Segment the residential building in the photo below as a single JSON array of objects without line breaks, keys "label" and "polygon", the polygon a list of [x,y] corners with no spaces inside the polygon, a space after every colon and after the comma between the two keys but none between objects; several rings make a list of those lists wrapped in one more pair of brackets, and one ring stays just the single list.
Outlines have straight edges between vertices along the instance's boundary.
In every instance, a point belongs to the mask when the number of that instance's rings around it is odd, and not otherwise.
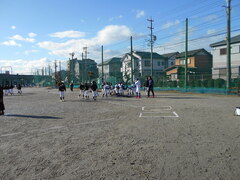
[{"label": "residential building", "polygon": [[[211,78],[212,72],[212,56],[209,52],[204,49],[198,49],[196,50],[188,51],[188,78],[189,80],[194,79],[207,79]],[[185,52],[182,52],[176,56],[176,62],[174,66],[169,67],[165,69],[166,74],[169,78],[171,80],[177,80],[184,79],[185,65]]]},{"label": "residential building", "polygon": [[[226,81],[226,75],[227,71],[226,66],[227,68],[227,45],[226,40],[224,40],[211,44],[210,47],[212,48],[213,62],[213,77],[214,79],[219,78],[225,79]],[[240,35],[238,35],[231,38],[231,66],[232,78],[236,78],[239,77],[240,73]]]},{"label": "residential building", "polygon": [[[132,68],[133,74],[133,79],[140,78],[144,78],[151,75],[151,53],[149,52],[135,51],[134,50],[132,54],[134,56],[132,57],[133,63],[132,61],[133,70]],[[153,59],[153,76],[159,76],[163,75],[163,71],[165,68],[165,64],[166,58],[155,52],[154,51],[152,55]],[[126,53],[122,59],[122,72],[124,81],[129,81],[131,78],[131,55],[130,53]]]},{"label": "residential building", "polygon": [[162,56],[166,58],[165,67],[166,68],[170,67],[175,65],[176,60],[176,56],[179,55],[179,52],[171,52],[173,53],[162,54]]},{"label": "residential building", "polygon": [[115,57],[114,57],[108,60],[103,62],[103,74],[102,73],[102,63],[99,63],[98,66],[99,78],[102,78],[102,75],[104,79],[104,81],[112,81],[109,79],[114,79],[116,83],[122,81],[122,74],[121,70],[122,64],[121,58]]},{"label": "residential building", "polygon": [[68,74],[67,77],[69,84],[72,80],[73,82],[74,83],[85,82],[89,82],[98,77],[98,73],[97,64],[94,60],[90,59],[87,59],[79,60],[76,58],[74,59],[69,59],[68,63],[67,64],[67,70]]}]

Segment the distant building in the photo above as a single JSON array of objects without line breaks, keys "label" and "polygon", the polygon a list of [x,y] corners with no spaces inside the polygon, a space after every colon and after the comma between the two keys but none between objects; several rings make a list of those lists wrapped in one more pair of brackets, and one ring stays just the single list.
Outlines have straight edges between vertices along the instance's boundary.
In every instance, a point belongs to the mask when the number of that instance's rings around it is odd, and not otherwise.
[{"label": "distant building", "polygon": [[[198,49],[196,50],[188,51],[188,78],[189,80],[194,79],[207,79],[211,78],[212,74],[212,56],[209,52],[204,49]],[[184,79],[185,65],[185,52],[182,52],[176,56],[176,62],[174,66],[171,66],[165,69],[166,75],[170,77],[168,78],[171,80],[177,80]]]},{"label": "distant building", "polygon": [[67,79],[69,83],[72,81],[73,81],[73,83],[85,82],[89,82],[98,77],[98,73],[97,64],[94,60],[90,59],[87,59],[79,60],[76,58],[74,59],[69,59],[68,63],[67,64]]},{"label": "distant building", "polygon": [[176,56],[179,55],[179,52],[171,52],[173,53],[162,54],[162,56],[166,58],[165,64],[165,68],[167,68],[175,65],[176,60]]},{"label": "distant building", "polygon": [[[149,52],[135,51],[134,50],[132,60],[133,58],[133,77],[134,79],[139,78],[144,78],[151,75],[151,53]],[[155,77],[158,76],[162,75],[165,68],[165,64],[166,58],[157,53],[153,52],[153,74]],[[126,53],[122,59],[122,72],[124,81],[130,80],[128,79],[131,78],[131,55],[130,53]]]},{"label": "distant building", "polygon": [[[226,40],[224,40],[211,44],[210,47],[212,48],[213,62],[213,70],[212,68],[213,73],[213,77],[214,79],[219,78],[225,79],[226,81],[226,75],[227,71],[226,66],[227,68],[227,45]],[[231,66],[232,78],[236,78],[239,77],[240,73],[240,35],[238,35],[231,38]]]},{"label": "distant building", "polygon": [[103,62],[103,75],[102,72],[102,63],[99,63],[98,66],[99,78],[102,78],[102,74],[103,76],[105,81],[110,81],[110,79],[114,78],[116,82],[121,82],[122,80],[122,74],[121,70],[122,64],[121,58],[115,57],[112,58],[108,60]]}]

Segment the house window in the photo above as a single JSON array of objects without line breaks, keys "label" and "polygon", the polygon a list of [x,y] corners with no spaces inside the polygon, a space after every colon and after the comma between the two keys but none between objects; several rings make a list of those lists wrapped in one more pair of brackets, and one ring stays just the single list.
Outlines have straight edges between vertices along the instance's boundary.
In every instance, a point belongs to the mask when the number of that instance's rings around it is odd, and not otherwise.
[{"label": "house window", "polygon": [[161,66],[161,62],[159,60],[157,63],[157,66]]},{"label": "house window", "polygon": [[177,79],[177,74],[171,74],[171,79],[173,80]]},{"label": "house window", "polygon": [[[180,60],[180,65],[184,65],[185,64],[185,60]],[[190,64],[191,60],[189,58],[188,60],[188,64]]]},{"label": "house window", "polygon": [[145,60],[144,63],[145,68],[146,67],[150,67],[150,65],[151,65],[149,60]]},{"label": "house window", "polygon": [[174,62],[171,62],[171,66],[175,65],[174,64]]},{"label": "house window", "polygon": [[227,51],[227,49],[226,48],[222,48],[221,50],[220,48],[220,55],[226,55]]},{"label": "house window", "polygon": [[166,65],[164,64],[166,63],[162,62],[162,66]]},{"label": "house window", "polygon": [[226,75],[226,71],[227,73],[226,68],[222,68],[220,69],[219,70],[219,75],[227,76]]}]

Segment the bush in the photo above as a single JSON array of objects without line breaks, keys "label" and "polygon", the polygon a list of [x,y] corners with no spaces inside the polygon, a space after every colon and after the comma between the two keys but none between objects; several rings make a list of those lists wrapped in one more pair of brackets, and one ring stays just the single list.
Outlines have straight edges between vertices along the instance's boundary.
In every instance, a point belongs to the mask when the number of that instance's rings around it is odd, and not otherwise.
[{"label": "bush", "polygon": [[182,88],[183,86],[184,88],[184,80],[180,80],[177,82],[177,86]]},{"label": "bush", "polygon": [[189,81],[189,82],[188,86],[191,87],[195,87],[195,82],[196,81],[193,80]]},{"label": "bush", "polygon": [[203,87],[208,87],[208,80],[203,80],[202,83]]},{"label": "bush", "polygon": [[217,88],[223,88],[225,85],[225,80],[220,78],[218,80],[217,78],[214,82],[214,87]]},{"label": "bush", "polygon": [[195,80],[195,87],[202,87],[202,81],[200,80]]},{"label": "bush", "polygon": [[213,88],[214,86],[214,79],[209,79],[207,82],[207,87],[209,88]]}]

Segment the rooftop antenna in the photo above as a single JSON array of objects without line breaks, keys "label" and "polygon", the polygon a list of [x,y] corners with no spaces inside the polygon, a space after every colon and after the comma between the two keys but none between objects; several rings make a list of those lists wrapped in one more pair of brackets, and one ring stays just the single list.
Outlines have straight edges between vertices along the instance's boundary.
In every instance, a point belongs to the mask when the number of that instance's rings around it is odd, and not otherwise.
[{"label": "rooftop antenna", "polygon": [[72,57],[72,61],[75,54],[74,52],[68,54]]}]

